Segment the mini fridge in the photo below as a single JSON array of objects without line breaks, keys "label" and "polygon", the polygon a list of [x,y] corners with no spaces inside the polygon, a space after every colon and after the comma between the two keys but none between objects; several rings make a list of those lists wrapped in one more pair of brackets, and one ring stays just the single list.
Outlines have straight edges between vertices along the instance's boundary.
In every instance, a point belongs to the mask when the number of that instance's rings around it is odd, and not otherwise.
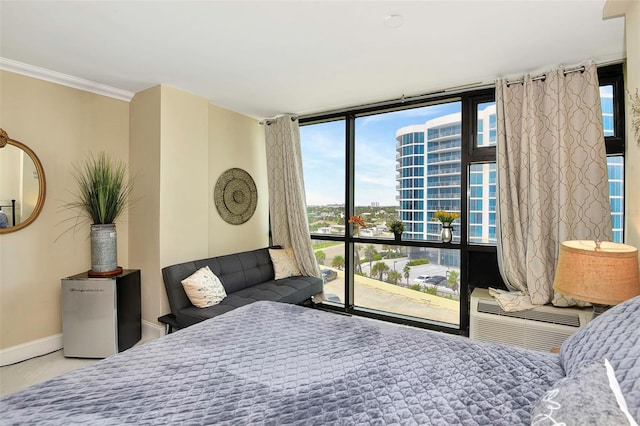
[{"label": "mini fridge", "polygon": [[90,277],[87,272],[62,279],[63,352],[65,357],[90,358],[104,358],[129,348],[141,339],[141,313],[140,270],[124,270],[121,274],[111,277]]}]

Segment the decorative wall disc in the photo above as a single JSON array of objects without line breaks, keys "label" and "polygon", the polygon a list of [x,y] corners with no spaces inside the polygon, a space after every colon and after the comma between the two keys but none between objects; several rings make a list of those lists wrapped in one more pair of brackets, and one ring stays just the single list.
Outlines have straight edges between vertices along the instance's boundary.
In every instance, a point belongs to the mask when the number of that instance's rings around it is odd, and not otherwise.
[{"label": "decorative wall disc", "polygon": [[257,189],[254,181],[250,175],[242,169],[236,168],[232,168],[221,174],[216,183],[214,193],[214,201],[217,209],[221,217],[228,223],[236,225],[242,224],[250,219],[254,213],[257,205]]}]

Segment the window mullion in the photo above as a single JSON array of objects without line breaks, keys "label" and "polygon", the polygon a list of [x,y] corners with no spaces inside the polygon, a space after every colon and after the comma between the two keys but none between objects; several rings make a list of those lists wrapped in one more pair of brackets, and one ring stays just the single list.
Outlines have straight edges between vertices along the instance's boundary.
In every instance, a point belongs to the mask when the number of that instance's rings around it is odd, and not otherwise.
[{"label": "window mullion", "polygon": [[355,214],[354,192],[355,182],[355,114],[349,114],[346,116],[345,137],[345,156],[347,169],[345,175],[345,262],[348,266],[345,270],[345,311],[352,311],[354,307],[354,276],[353,271],[355,270],[354,259],[355,249],[350,230],[348,219]]}]

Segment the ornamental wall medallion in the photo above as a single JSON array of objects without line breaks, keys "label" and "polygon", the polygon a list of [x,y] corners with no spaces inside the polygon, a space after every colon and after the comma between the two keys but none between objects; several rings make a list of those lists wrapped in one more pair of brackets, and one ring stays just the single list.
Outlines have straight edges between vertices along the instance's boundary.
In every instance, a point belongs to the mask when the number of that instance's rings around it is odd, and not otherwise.
[{"label": "ornamental wall medallion", "polygon": [[250,219],[254,213],[257,205],[257,189],[255,183],[250,175],[244,170],[237,168],[232,168],[221,174],[216,183],[214,193],[214,201],[217,209],[221,217],[228,223],[236,225],[244,223]]}]

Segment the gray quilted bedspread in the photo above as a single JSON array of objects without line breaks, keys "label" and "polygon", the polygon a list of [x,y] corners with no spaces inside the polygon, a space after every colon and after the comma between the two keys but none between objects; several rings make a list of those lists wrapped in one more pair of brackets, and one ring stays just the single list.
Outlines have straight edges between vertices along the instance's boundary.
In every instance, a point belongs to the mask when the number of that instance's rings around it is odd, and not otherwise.
[{"label": "gray quilted bedspread", "polygon": [[0,400],[1,424],[120,425],[172,424],[177,425],[214,424],[218,425],[285,424],[308,425],[398,424],[407,425],[508,425],[529,424],[531,408],[543,393],[564,374],[556,355],[470,340],[466,338],[271,302],[257,302],[106,359],[95,364],[32,387]]}]

